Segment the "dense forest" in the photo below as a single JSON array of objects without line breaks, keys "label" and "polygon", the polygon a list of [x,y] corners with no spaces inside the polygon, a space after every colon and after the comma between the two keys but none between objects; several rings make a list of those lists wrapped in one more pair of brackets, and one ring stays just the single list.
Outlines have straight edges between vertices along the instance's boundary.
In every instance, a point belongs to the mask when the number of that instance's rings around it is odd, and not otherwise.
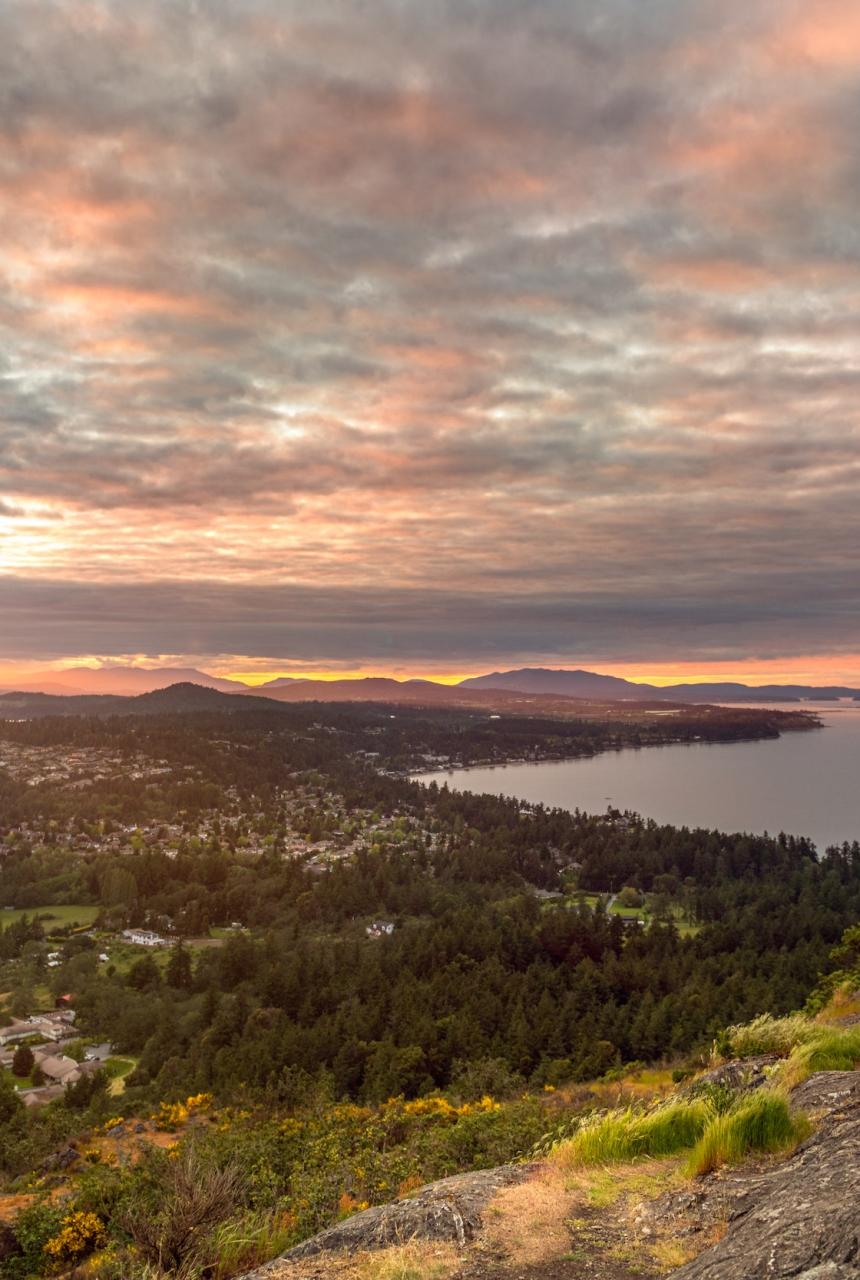
[{"label": "dense forest", "polygon": [[[86,935],[66,939],[52,988],[74,993],[80,1029],[137,1058],[128,1096],[152,1100],[206,1089],[224,1098],[239,1088],[282,1099],[325,1075],[337,1095],[374,1101],[441,1088],[468,1065],[494,1062],[533,1082],[592,1077],[624,1061],[650,1059],[705,1043],[720,1027],[766,1009],[779,1013],[801,1004],[843,930],[860,916],[860,846],[831,849],[819,860],[805,841],[670,828],[624,814],[584,815],[422,785],[380,772],[377,761],[396,755],[403,727],[376,708],[290,708],[288,715],[172,716],[133,720],[48,720],[7,726],[3,736],[18,748],[111,749],[161,762],[165,774],[155,781],[120,774],[82,788],[2,780],[3,845],[0,896],[33,909],[63,900],[97,904],[105,929],[147,925],[189,940],[165,966],[146,954],[128,968],[98,965],[96,941]],[[606,913],[605,897],[624,886],[648,896],[653,909],[647,922]],[[105,846],[112,831],[134,824],[136,829],[122,853]],[[193,938],[219,927],[229,932],[218,947],[198,947]],[[393,929],[370,939],[366,926],[378,918]]]}]

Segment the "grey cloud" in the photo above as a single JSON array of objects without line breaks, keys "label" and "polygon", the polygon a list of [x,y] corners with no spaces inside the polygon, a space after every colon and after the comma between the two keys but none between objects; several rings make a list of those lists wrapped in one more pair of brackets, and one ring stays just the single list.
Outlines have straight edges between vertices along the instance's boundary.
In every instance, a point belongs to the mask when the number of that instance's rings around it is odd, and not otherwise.
[{"label": "grey cloud", "polygon": [[[741,657],[753,650],[762,657],[784,653],[784,627],[791,625],[805,653],[835,652],[855,642],[858,610],[842,601],[822,634],[819,612],[808,602],[799,614],[792,597],[793,583],[767,601],[751,589],[729,604],[703,591],[652,598],[637,590],[590,590],[575,595],[488,593],[380,589],[373,595],[354,589],[229,587],[218,581],[181,586],[167,582],[140,586],[88,586],[72,582],[25,583],[0,578],[0,603],[5,621],[0,656],[57,659],[81,652],[106,655],[139,652],[141,635],[146,632],[149,653],[253,653],[283,661],[366,661],[447,659],[455,663],[479,650],[482,655],[545,654],[567,662],[600,654],[606,662],[662,657],[668,632],[717,657]],[[51,615],[55,628],[46,634],[44,616]]]},{"label": "grey cloud", "polygon": [[[80,9],[63,0],[0,8],[0,231],[8,268],[0,295],[0,489],[14,509],[29,501],[84,518],[177,521],[207,533],[213,511],[237,525],[225,554],[249,579],[204,597],[189,585],[200,635],[218,651],[275,653],[273,634],[324,647],[329,626],[343,658],[349,643],[414,650],[440,571],[452,589],[440,604],[448,629],[426,628],[428,646],[490,647],[507,633],[516,651],[559,652],[565,626],[610,648],[615,627],[644,646],[707,644],[705,630],[768,646],[777,632],[799,652],[844,642],[855,620],[838,597],[856,540],[859,237],[857,232],[856,86],[840,74],[781,67],[773,52],[800,11],[788,0],[713,5],[695,0],[390,1],[376,5],[214,1],[202,6],[115,0]],[[259,538],[271,571],[289,576],[297,547],[270,539],[265,522],[276,512],[303,535],[302,576],[328,583],[336,571],[324,524],[340,521],[341,578],[366,583],[360,602],[339,583],[339,609],[373,610],[381,579],[402,589],[375,632],[336,617],[325,593],[302,598],[308,625],[287,620],[281,597],[254,586]],[[114,645],[181,652],[199,632],[181,622],[182,579],[199,574],[190,535],[173,560],[177,594],[115,626]],[[38,641],[38,595],[10,607],[16,646]],[[501,598],[472,605],[475,582],[493,582]],[[100,652],[95,630],[82,623],[76,644]],[[533,610],[507,598],[516,588],[540,597]],[[104,589],[67,585],[57,600]]]}]

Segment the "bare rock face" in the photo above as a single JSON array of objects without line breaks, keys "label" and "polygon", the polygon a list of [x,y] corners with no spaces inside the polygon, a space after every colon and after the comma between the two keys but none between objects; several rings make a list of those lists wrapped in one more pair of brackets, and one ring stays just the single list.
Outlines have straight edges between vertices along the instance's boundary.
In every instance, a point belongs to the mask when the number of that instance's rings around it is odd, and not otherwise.
[{"label": "bare rock face", "polygon": [[529,1165],[507,1165],[498,1168],[453,1176],[425,1186],[406,1199],[365,1210],[303,1242],[271,1262],[245,1276],[242,1280],[272,1280],[272,1273],[285,1263],[327,1252],[351,1252],[381,1248],[415,1239],[453,1241],[462,1245],[473,1238],[482,1225],[482,1211],[489,1200],[502,1188],[524,1180],[535,1166]]},{"label": "bare rock face", "polygon": [[817,1073],[809,1078],[792,1092],[791,1101],[793,1106],[812,1115],[826,1114],[854,1103],[860,1105],[860,1071],[832,1071]]},{"label": "bare rock face", "polygon": [[[813,1076],[794,1092],[793,1103],[823,1117],[815,1134],[783,1164],[745,1180],[741,1171],[732,1179],[714,1179],[714,1190],[736,1183],[728,1205],[728,1230],[721,1241],[672,1274],[674,1280],[789,1280],[857,1280],[860,1275],[860,1072],[828,1072]],[[705,1180],[697,1194],[708,1200],[708,1184]]]}]

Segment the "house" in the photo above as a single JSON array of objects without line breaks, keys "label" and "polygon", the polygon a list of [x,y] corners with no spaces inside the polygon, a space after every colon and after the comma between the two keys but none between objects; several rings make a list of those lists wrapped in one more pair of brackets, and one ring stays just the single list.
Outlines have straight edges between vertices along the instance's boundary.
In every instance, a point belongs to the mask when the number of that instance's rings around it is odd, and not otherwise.
[{"label": "house", "polygon": [[166,940],[159,935],[151,931],[140,929],[127,929],[122,931],[122,936],[127,942],[137,945],[152,947],[161,945],[165,945]]},{"label": "house", "polygon": [[14,1019],[11,1023],[0,1028],[0,1046],[16,1043],[25,1039],[30,1036],[37,1034],[28,1023],[18,1019]]},{"label": "house", "polygon": [[395,926],[393,922],[379,920],[371,923],[366,929],[366,933],[368,937],[377,938],[393,934]]},{"label": "house", "polygon": [[0,1047],[20,1042],[32,1037],[54,1042],[64,1039],[68,1034],[69,1026],[74,1020],[74,1010],[31,1015],[26,1019],[13,1019],[11,1023],[0,1028]]},{"label": "house", "polygon": [[20,1098],[26,1108],[30,1109],[44,1105],[63,1096],[65,1087],[59,1084],[20,1091]]},{"label": "house", "polygon": [[82,1074],[80,1064],[73,1059],[64,1055],[53,1055],[49,1054],[37,1057],[37,1063],[46,1079],[56,1084],[65,1085],[78,1081]]}]

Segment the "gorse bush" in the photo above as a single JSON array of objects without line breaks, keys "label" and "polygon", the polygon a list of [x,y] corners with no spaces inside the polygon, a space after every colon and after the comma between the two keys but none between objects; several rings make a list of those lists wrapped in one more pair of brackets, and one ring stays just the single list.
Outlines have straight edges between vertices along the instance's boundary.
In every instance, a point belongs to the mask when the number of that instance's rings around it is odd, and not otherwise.
[{"label": "gorse bush", "polygon": [[[69,1199],[57,1208],[46,1198],[18,1215],[13,1228],[20,1253],[0,1263],[0,1280],[26,1280],[81,1261],[94,1280],[143,1280],[164,1274],[195,1280],[204,1273],[218,1280],[245,1273],[317,1231],[366,1206],[391,1201],[425,1183],[462,1171],[503,1165],[529,1151],[551,1121],[558,1124],[571,1114],[560,1104],[534,1095],[501,1103],[488,1095],[466,1102],[437,1095],[410,1100],[395,1097],[376,1107],[334,1101],[323,1091],[299,1111],[278,1114],[262,1109],[216,1109],[204,1094],[152,1113],[150,1127],[178,1126],[175,1140],[167,1149],[147,1144],[131,1162],[100,1160],[68,1178]],[[92,1134],[95,1145],[125,1121],[115,1114]],[[430,1256],[428,1277],[439,1260]],[[410,1254],[403,1266],[419,1265]]]},{"label": "gorse bush", "polygon": [[656,1157],[670,1155],[690,1147],[698,1140],[714,1116],[714,1109],[706,1099],[693,1099],[662,1104],[647,1111],[631,1108],[596,1116],[586,1121],[571,1138],[558,1144],[553,1154],[564,1165],[591,1165],[634,1159],[645,1156]]},{"label": "gorse bush", "polygon": [[713,1117],[695,1147],[687,1164],[687,1172],[692,1176],[700,1176],[727,1164],[739,1162],[751,1153],[777,1152],[791,1147],[808,1135],[811,1127],[805,1116],[791,1113],[786,1097],[782,1093],[762,1089],[748,1098],[741,1101],[728,1112]]}]

